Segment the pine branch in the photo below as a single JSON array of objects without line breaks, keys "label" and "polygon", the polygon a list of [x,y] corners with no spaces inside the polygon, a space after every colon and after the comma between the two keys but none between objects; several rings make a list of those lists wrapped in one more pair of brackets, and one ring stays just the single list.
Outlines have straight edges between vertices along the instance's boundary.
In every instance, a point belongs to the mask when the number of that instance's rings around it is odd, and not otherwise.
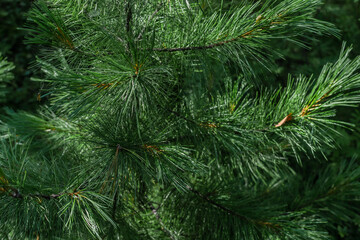
[{"label": "pine branch", "polygon": [[[19,190],[15,188],[11,187],[10,188],[11,192],[8,196],[12,197],[13,198],[22,199],[27,197],[34,198],[39,198],[48,200],[52,199],[56,199],[66,194],[69,195],[74,194],[72,193],[60,193],[47,195],[45,194],[21,194]],[[0,188],[0,192],[2,191]]]},{"label": "pine branch", "polygon": [[[0,161],[1,181],[0,216],[0,229],[20,223],[8,232],[21,234],[21,239],[33,237],[34,233],[51,238],[66,236],[63,232],[80,239],[100,238],[104,236],[122,239],[165,238],[175,239],[179,236],[201,239],[254,239],[258,238],[327,239],[322,227],[323,200],[335,200],[336,206],[348,211],[337,215],[352,216],[352,209],[346,207],[347,200],[341,198],[342,187],[346,188],[346,197],[358,198],[358,189],[352,183],[359,173],[350,171],[345,182],[342,175],[330,181],[325,177],[335,175],[327,172],[317,187],[306,189],[295,197],[290,194],[313,185],[311,180],[302,186],[297,178],[293,156],[304,165],[318,151],[325,151],[325,146],[333,146],[330,131],[334,131],[334,124],[345,125],[332,119],[337,107],[359,104],[360,59],[352,60],[346,59],[350,51],[344,50],[336,64],[326,66],[318,79],[289,79],[288,86],[277,90],[249,90],[255,73],[252,68],[253,60],[264,65],[271,62],[276,51],[271,44],[271,39],[285,39],[306,46],[314,36],[338,33],[333,25],[312,18],[321,0],[245,1],[227,8],[222,1],[219,7],[210,8],[206,11],[195,1],[142,1],[138,0],[114,1],[73,1],[59,0],[54,2],[40,1],[30,13],[29,42],[46,46],[37,62],[43,71],[46,85],[54,114],[37,116],[23,113],[11,113],[0,129],[2,139],[14,138],[14,144],[1,141]],[[241,78],[235,80],[234,68],[240,71]],[[296,211],[287,211],[292,203]],[[321,183],[332,183],[323,189]],[[299,185],[287,185],[287,180]]]},{"label": "pine branch", "polygon": [[[225,45],[236,41],[242,38],[244,38],[251,35],[254,30],[252,30],[245,33],[238,37],[233,38],[229,40],[224,41],[203,46],[198,46],[175,48],[156,48],[152,49],[153,51],[162,52],[173,52],[184,51],[199,50],[203,50],[210,49]],[[261,27],[260,30],[262,29]]]},{"label": "pine branch", "polygon": [[176,238],[175,239],[171,231],[166,227],[161,218],[157,210],[157,208],[155,208],[150,202],[149,204],[150,208],[152,213],[156,218],[161,226],[161,230],[167,234],[170,238],[170,239],[175,240]]},{"label": "pine branch", "polygon": [[267,227],[277,231],[281,230],[283,228],[278,224],[276,224],[268,222],[257,220],[251,219],[247,217],[237,213],[226,207],[222,205],[217,203],[201,193],[194,189],[189,186],[186,186],[188,190],[189,190],[202,199],[214,206],[229,214],[233,215],[239,218],[248,222],[250,222],[263,227]]},{"label": "pine branch", "polygon": [[[340,215],[334,210],[339,207],[340,211],[342,211],[343,215],[351,218],[354,213],[350,210],[353,206],[346,203],[357,202],[359,188],[360,170],[357,158],[356,160],[354,157],[351,161],[345,160],[341,160],[338,162],[330,164],[320,171],[316,171],[317,174],[316,181],[311,178],[307,180],[305,179],[301,180],[301,184],[297,183],[292,183],[291,189],[296,188],[300,188],[303,195],[302,199],[298,198],[293,205],[292,211],[297,211],[299,210],[304,211],[304,209],[317,209],[322,208],[321,212],[328,212],[336,218]],[[301,189],[305,181],[306,189]],[[329,205],[333,206],[330,209]]]},{"label": "pine branch", "polygon": [[348,183],[344,183],[335,186],[331,188],[325,193],[320,195],[315,198],[308,201],[298,206],[294,209],[295,211],[303,209],[307,207],[309,207],[313,204],[320,200],[321,200],[325,199],[333,195],[335,195],[342,191],[342,188],[346,188],[345,187],[350,184]]}]

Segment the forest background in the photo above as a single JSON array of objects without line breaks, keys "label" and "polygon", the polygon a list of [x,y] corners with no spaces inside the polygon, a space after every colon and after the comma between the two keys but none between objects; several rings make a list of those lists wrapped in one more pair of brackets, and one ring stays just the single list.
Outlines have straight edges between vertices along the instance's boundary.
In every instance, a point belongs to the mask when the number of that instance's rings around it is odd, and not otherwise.
[{"label": "forest background", "polygon": [[[338,51],[341,47],[342,42],[346,41],[349,45],[353,45],[353,56],[360,55],[360,0],[325,0],[323,6],[317,12],[316,18],[330,22],[336,25],[341,31],[341,37],[339,38],[324,36],[311,44],[311,49],[305,50],[294,44],[278,41],[273,43],[275,47],[281,50],[286,59],[276,59],[276,69],[271,70],[277,74],[268,77],[268,85],[276,85],[282,82],[285,83],[288,74],[297,75],[301,73],[309,76],[311,74],[318,75],[322,68],[322,66],[328,62],[334,62],[338,57]],[[26,14],[30,7],[32,1],[14,0],[0,0],[0,54],[15,65],[12,71],[15,79],[6,85],[7,92],[5,96],[0,98],[0,117],[4,114],[6,108],[16,110],[34,111],[39,105],[46,103],[46,98],[39,100],[38,95],[41,90],[41,86],[36,82],[31,81],[32,77],[41,77],[41,73],[32,66],[35,60],[35,56],[37,51],[36,47],[24,44],[25,31],[20,30],[26,20]],[[339,129],[343,134],[343,136],[338,144],[340,147],[327,154],[329,159],[347,158],[350,159],[355,156],[360,157],[360,107],[356,111],[342,108],[338,116],[339,120],[345,120],[352,123],[356,126],[354,131],[348,131]],[[351,226],[345,224],[339,223],[337,231],[339,239],[357,239],[360,234],[360,218]]]}]

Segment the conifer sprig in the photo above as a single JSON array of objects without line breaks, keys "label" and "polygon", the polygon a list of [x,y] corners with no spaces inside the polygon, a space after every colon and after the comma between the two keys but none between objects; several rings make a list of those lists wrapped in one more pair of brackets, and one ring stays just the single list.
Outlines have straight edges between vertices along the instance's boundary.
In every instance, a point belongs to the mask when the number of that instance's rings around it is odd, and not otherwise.
[{"label": "conifer sprig", "polygon": [[[132,1],[130,5],[124,4],[124,11],[117,11],[112,1],[105,2],[107,11],[79,9],[71,14],[64,12],[63,2],[59,1],[48,7],[45,2],[40,1],[37,6],[29,15],[32,23],[29,27],[32,33],[29,37],[29,42],[48,46],[52,50],[63,55],[61,62],[53,59],[45,52],[41,65],[47,74],[48,82],[52,83],[51,90],[54,101],[60,105],[70,101],[79,108],[71,110],[78,112],[82,107],[86,111],[94,107],[113,105],[112,102],[131,98],[125,104],[131,103],[129,112],[141,112],[160,103],[168,104],[169,92],[165,90],[179,83],[177,68],[181,64],[184,72],[204,53],[193,52],[182,57],[170,57],[160,52],[168,52],[188,50],[206,50],[206,56],[216,59],[222,65],[226,59],[237,62],[237,67],[251,72],[251,63],[248,58],[252,58],[264,64],[272,62],[266,59],[275,51],[268,45],[270,38],[282,38],[297,41],[302,37],[310,37],[317,34],[337,34],[332,25],[312,18],[311,15],[321,1],[314,0],[305,2],[298,0],[289,1],[267,1],[262,5],[245,1],[238,6],[228,9],[218,9],[210,16],[202,11],[197,4],[186,4],[175,1],[163,2],[159,4],[148,4],[149,10],[138,7],[139,1]],[[141,16],[145,13],[152,15],[148,18]],[[64,21],[64,16],[69,16],[68,20]],[[60,84],[55,83],[61,78]],[[186,26],[185,22],[192,22]],[[152,97],[152,92],[157,97]]]},{"label": "conifer sprig", "polygon": [[[315,19],[313,15],[321,0],[290,0],[242,1],[231,6],[222,1],[219,5],[195,1],[108,0],[66,0],[37,1],[29,15],[28,42],[42,46],[37,62],[44,73],[44,79],[33,79],[44,83],[43,93],[50,96],[50,107],[40,108],[37,114],[9,111],[1,124],[0,185],[0,236],[4,238],[126,239],[327,239],[338,214],[347,222],[358,213],[359,169],[357,161],[340,160],[323,167],[317,155],[334,146],[335,126],[349,127],[347,123],[334,121],[335,108],[359,104],[360,58],[349,59],[351,48],[343,46],[337,63],[326,65],[318,77],[289,77],[287,86],[276,89],[256,89],[250,77],[255,61],[267,65],[277,51],[271,47],[271,39],[285,39],[306,46],[314,37],[324,34],[338,35],[332,24]],[[304,174],[309,163],[320,163],[316,171]],[[241,71],[235,78],[234,69]]]},{"label": "conifer sprig", "polygon": [[[347,59],[352,48],[346,48],[344,44],[337,63],[326,65],[317,79],[309,79],[302,76],[295,80],[290,77],[286,88],[281,88],[274,92],[261,91],[255,99],[249,91],[246,95],[246,86],[242,86],[238,83],[227,89],[225,94],[219,93],[215,100],[209,102],[207,98],[197,99],[192,103],[191,108],[185,109],[176,115],[182,123],[178,125],[187,127],[182,129],[184,136],[193,136],[193,141],[203,139],[205,145],[209,145],[210,138],[217,147],[221,145],[238,156],[243,156],[246,160],[253,155],[259,157],[269,157],[273,159],[281,159],[284,154],[292,152],[299,160],[300,152],[314,154],[318,151],[323,151],[325,146],[334,146],[334,125],[346,127],[347,123],[333,120],[336,107],[347,106],[356,106],[359,102],[358,92],[360,79],[358,72],[360,66],[359,57],[352,60]],[[254,154],[254,146],[261,151]],[[218,154],[214,148],[214,155]],[[265,165],[265,169],[272,169]]]}]

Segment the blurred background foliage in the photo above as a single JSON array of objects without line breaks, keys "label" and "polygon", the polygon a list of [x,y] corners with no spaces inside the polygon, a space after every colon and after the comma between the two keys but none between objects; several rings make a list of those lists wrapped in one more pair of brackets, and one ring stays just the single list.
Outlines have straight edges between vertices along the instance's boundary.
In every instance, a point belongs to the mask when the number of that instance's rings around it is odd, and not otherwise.
[{"label": "blurred background foliage", "polygon": [[18,29],[18,28],[22,27],[26,20],[26,13],[29,9],[32,1],[14,0],[0,0],[0,54],[4,57],[6,57],[8,61],[13,63],[15,67],[12,71],[14,78],[11,82],[7,83],[7,91],[6,100],[0,101],[1,110],[6,106],[16,109],[35,110],[37,103],[36,98],[39,87],[35,82],[30,81],[30,79],[34,74],[34,70],[30,67],[33,63],[35,59],[35,55],[33,50],[33,46],[23,44],[25,32]]},{"label": "blurred background foliage", "polygon": [[339,38],[325,36],[312,43],[310,50],[305,50],[300,47],[290,43],[280,43],[282,44],[279,48],[284,56],[286,56],[286,60],[278,59],[277,63],[280,67],[276,71],[280,79],[286,79],[289,72],[294,75],[298,74],[311,75],[311,74],[318,75],[322,68],[322,66],[328,62],[332,62],[336,60],[338,56],[338,52],[341,47],[342,42],[346,41],[348,45],[352,44],[354,50],[352,54],[355,55],[360,55],[360,0],[325,0],[322,8],[318,10],[316,18],[333,23],[341,32],[341,37]]},{"label": "blurred background foliage", "polygon": [[[320,19],[334,23],[341,31],[341,35],[340,39],[324,36],[311,44],[311,49],[307,50],[288,42],[273,42],[274,46],[280,49],[281,53],[285,58],[279,58],[275,60],[276,64],[272,70],[275,74],[266,74],[267,77],[271,76],[268,82],[277,83],[285,83],[289,74],[296,75],[303,74],[309,76],[313,73],[316,77],[321,70],[323,65],[336,60],[343,41],[353,45],[353,55],[360,55],[360,0],[325,0],[322,8],[318,10],[316,17]],[[13,77],[13,81],[1,83],[0,84],[6,84],[6,98],[0,98],[0,114],[3,114],[5,108],[20,109],[28,111],[33,111],[40,104],[37,98],[40,87],[37,83],[30,81],[31,77],[41,77],[32,66],[35,60],[36,46],[24,45],[24,37],[26,33],[20,29],[26,20],[26,13],[30,7],[32,1],[12,0],[0,0],[0,35],[1,39],[0,44],[0,62],[5,57],[9,63],[2,63],[8,66],[16,66],[11,70]],[[341,110],[340,119],[350,121],[355,127],[351,130],[339,130],[342,135],[338,143],[340,149],[333,151],[328,150],[328,161],[338,161],[339,159],[352,158],[360,155],[360,109],[355,111],[346,109]],[[360,229],[360,217],[351,223],[345,222],[339,223],[338,228],[333,230],[338,239],[348,239],[352,240],[359,239]]]}]

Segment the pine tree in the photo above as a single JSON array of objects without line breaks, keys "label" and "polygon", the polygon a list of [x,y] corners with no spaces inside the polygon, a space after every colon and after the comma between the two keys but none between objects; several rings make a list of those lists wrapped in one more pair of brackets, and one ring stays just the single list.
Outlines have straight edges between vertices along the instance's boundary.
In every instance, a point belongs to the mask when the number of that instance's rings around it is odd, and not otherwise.
[{"label": "pine tree", "polygon": [[43,77],[33,80],[41,83],[38,101],[43,103],[36,114],[9,110],[1,123],[0,177],[0,239],[247,239],[332,239],[339,220],[350,223],[358,218],[360,193],[360,167],[357,159],[331,162],[326,160],[327,150],[336,147],[337,127],[352,128],[350,124],[336,120],[336,109],[340,107],[355,107],[360,101],[360,56],[350,60],[351,48],[344,44],[337,61],[324,66],[319,76],[289,76],[284,86],[267,84],[274,60],[279,53],[274,46],[280,41],[289,41],[307,48],[317,36],[339,36],[339,31],[331,24],[314,18],[314,12],[322,5],[320,0],[215,1],[201,0],[65,0],[43,1],[38,0],[28,15],[28,43],[36,44],[39,49],[36,66],[43,71]]}]

